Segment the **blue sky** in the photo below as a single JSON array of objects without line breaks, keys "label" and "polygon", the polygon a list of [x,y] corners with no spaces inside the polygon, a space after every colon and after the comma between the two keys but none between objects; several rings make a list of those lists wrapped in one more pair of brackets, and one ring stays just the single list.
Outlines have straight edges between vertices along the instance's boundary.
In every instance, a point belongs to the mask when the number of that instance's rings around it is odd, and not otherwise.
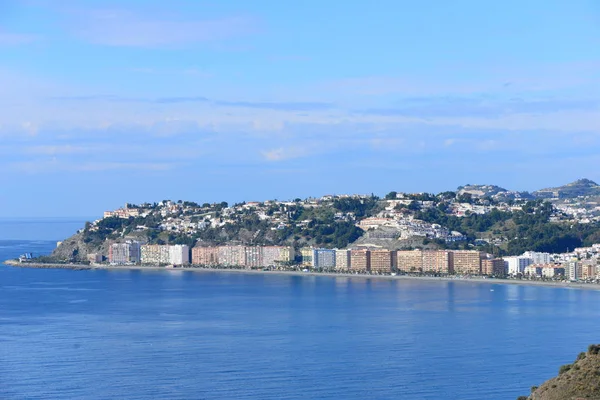
[{"label": "blue sky", "polygon": [[265,0],[85,1],[3,0],[0,9],[0,216],[94,216],[125,203],[183,199],[201,202],[282,199],[338,193],[386,193],[392,190],[440,192],[467,183],[494,183],[511,189],[530,190],[561,184],[583,177],[600,181],[600,4],[596,0],[458,1],[343,0],[289,2]]}]

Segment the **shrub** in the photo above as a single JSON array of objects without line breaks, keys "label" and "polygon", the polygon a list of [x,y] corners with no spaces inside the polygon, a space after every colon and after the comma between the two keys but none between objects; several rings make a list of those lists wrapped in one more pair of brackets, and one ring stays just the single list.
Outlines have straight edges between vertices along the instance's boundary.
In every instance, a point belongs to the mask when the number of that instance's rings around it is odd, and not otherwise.
[{"label": "shrub", "polygon": [[586,354],[585,352],[581,352],[577,357],[577,360],[582,360],[586,358]]},{"label": "shrub", "polygon": [[591,354],[596,355],[600,353],[600,345],[596,344],[596,345],[593,344],[588,347],[588,353]]},{"label": "shrub", "polygon": [[562,365],[559,370],[559,375],[560,375],[568,371],[572,368],[572,364],[564,364],[566,365]]}]

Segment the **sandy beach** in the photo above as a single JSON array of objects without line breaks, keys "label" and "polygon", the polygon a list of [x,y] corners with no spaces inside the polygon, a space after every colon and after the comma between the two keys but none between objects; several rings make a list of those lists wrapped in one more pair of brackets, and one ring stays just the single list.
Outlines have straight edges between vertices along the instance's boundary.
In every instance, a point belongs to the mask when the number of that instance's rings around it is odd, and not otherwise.
[{"label": "sandy beach", "polygon": [[600,290],[600,284],[577,282],[551,281],[542,281],[477,277],[446,276],[442,277],[403,275],[380,275],[358,274],[323,272],[281,271],[276,270],[270,271],[241,269],[186,267],[171,268],[155,266],[120,266],[98,265],[60,264],[32,263],[20,263],[15,260],[6,260],[3,265],[22,268],[57,269],[88,270],[118,270],[125,271],[129,270],[150,271],[182,271],[200,273],[209,273],[213,272],[226,273],[299,276],[311,276],[339,278],[373,279],[386,280],[440,281],[468,283],[507,284],[515,285],[538,286],[593,290]]}]

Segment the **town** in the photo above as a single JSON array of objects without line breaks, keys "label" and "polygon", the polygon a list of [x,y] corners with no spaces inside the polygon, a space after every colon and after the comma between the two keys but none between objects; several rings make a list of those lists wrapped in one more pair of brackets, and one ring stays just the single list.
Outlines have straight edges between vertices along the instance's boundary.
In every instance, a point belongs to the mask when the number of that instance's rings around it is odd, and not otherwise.
[{"label": "town", "polygon": [[194,202],[164,200],[158,203],[128,204],[121,208],[104,212],[103,218],[88,223],[74,236],[61,242],[47,261],[118,265],[131,265],[326,271],[368,274],[409,274],[476,275],[538,279],[595,280],[598,275],[598,254],[600,238],[600,186],[591,181],[583,179],[559,188],[552,188],[530,193],[509,191],[493,185],[465,185],[452,192],[443,192],[438,194],[390,192],[382,198],[372,195],[327,195],[317,198],[256,202],[199,204]]},{"label": "town", "polygon": [[[138,242],[128,241],[124,243],[113,243],[109,249],[108,264],[115,266],[139,265],[181,267],[208,267],[277,270],[298,270],[366,274],[387,274],[404,273],[434,275],[481,275],[502,278],[506,277],[519,278],[546,278],[575,281],[581,280],[588,281],[596,280],[600,274],[598,262],[600,255],[600,244],[587,248],[578,248],[568,254],[553,254],[529,251],[520,256],[497,258],[483,252],[472,250],[392,250],[372,248],[341,249],[301,248],[297,258],[292,246],[198,246],[191,249],[185,245],[142,245]],[[102,256],[98,254],[89,254],[89,262],[95,264],[103,263]]]}]

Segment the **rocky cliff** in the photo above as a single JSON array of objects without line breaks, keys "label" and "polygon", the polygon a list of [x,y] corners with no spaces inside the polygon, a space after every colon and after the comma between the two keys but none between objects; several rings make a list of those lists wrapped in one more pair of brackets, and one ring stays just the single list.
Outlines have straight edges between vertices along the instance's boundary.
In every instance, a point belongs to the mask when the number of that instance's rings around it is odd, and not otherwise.
[{"label": "rocky cliff", "polygon": [[577,400],[581,399],[594,400],[600,400],[600,345],[590,345],[587,352],[579,354],[574,363],[561,366],[557,377],[551,379],[544,383],[539,387],[534,389],[529,397],[524,396],[519,399],[538,400]]}]

